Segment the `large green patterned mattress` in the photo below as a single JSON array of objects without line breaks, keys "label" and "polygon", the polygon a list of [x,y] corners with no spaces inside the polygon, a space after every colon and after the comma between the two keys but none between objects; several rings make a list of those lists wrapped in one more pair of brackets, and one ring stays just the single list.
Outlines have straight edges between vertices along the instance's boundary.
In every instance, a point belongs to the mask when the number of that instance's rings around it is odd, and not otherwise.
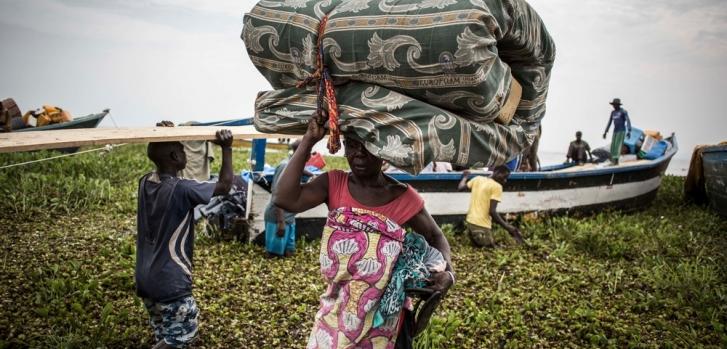
[{"label": "large green patterned mattress", "polygon": [[[416,174],[431,161],[444,161],[463,166],[491,166],[501,164],[516,156],[532,143],[544,113],[549,80],[555,54],[555,47],[538,14],[523,0],[334,0],[316,1],[295,0],[262,0],[245,16],[242,37],[252,62],[271,84],[274,90],[259,94],[256,103],[255,126],[259,131],[303,134],[310,118],[319,106],[316,80],[311,78],[318,70],[317,53],[321,50],[324,64],[332,78],[340,116],[340,128],[344,134],[363,141],[368,150],[399,168]],[[324,28],[319,28],[324,16],[327,21]]]}]

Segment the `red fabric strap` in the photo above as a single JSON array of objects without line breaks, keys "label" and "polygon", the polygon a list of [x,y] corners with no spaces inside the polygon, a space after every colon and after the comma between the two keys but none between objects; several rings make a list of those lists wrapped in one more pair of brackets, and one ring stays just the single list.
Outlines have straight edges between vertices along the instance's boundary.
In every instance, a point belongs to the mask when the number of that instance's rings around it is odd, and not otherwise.
[{"label": "red fabric strap", "polygon": [[317,111],[319,115],[321,114],[324,100],[327,101],[326,105],[328,114],[329,132],[329,137],[327,146],[330,153],[334,154],[341,149],[339,122],[339,110],[336,97],[335,90],[331,75],[324,63],[323,48],[322,41],[328,21],[328,14],[322,18],[318,29],[316,70],[313,74],[297,84],[297,88],[304,88],[312,82],[316,82],[317,95]]}]

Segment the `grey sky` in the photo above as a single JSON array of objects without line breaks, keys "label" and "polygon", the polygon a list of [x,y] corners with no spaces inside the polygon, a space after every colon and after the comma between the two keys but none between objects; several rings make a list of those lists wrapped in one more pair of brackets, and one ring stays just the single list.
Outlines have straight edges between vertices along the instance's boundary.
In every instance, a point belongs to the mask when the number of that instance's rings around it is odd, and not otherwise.
[{"label": "grey sky", "polygon": [[[109,107],[118,125],[135,126],[150,125],[157,120],[168,119],[175,121],[228,119],[252,116],[255,94],[270,87],[250,63],[239,36],[242,26],[242,14],[253,6],[254,1],[152,0],[0,0],[3,14],[0,18],[0,98],[14,97],[24,111],[48,103],[65,107],[77,115],[85,115]],[[636,126],[677,133],[682,147],[681,156],[686,157],[696,143],[711,143],[727,139],[727,0],[532,0],[531,4],[540,12],[557,44],[558,54],[553,74],[541,148],[547,151],[564,151],[576,130],[580,129],[592,146],[600,145],[610,108],[608,101],[617,96],[622,99]]]}]

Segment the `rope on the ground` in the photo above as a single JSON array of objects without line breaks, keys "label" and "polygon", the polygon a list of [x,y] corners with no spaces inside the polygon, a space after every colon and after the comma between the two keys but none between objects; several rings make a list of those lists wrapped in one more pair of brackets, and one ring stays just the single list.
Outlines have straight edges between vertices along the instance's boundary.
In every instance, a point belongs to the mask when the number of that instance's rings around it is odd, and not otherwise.
[{"label": "rope on the ground", "polygon": [[94,152],[103,151],[109,152],[115,148],[122,146],[127,144],[118,144],[116,145],[107,145],[103,147],[78,152],[74,153],[60,155],[47,158],[34,160],[25,162],[7,165],[0,167],[0,170],[15,167],[33,164],[62,158],[69,157],[82,154]]}]

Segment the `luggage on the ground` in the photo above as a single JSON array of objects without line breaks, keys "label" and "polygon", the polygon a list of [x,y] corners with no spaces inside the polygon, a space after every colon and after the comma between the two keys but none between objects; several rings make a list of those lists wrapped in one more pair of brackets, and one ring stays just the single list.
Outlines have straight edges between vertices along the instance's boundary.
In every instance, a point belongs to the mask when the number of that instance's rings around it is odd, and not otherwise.
[{"label": "luggage on the ground", "polygon": [[[416,173],[431,161],[443,161],[464,166],[490,166],[502,164],[513,158],[532,143],[544,113],[550,73],[554,61],[555,47],[539,16],[524,0],[381,0],[273,1],[265,0],[259,2],[245,18],[242,36],[251,60],[276,90],[259,94],[256,104],[255,126],[262,132],[304,133],[307,122],[317,109],[336,108],[331,97],[335,96],[340,116],[340,130],[364,142],[368,150],[399,168]],[[321,84],[321,77],[330,77],[328,88]],[[318,90],[332,92],[325,98],[319,98]],[[319,65],[319,52],[323,60]]]},{"label": "luggage on the ground", "polygon": [[246,219],[247,215],[248,186],[252,184],[249,180],[234,175],[232,190],[226,195],[214,196],[207,205],[198,207],[195,211],[195,222],[200,218],[204,217],[206,219],[205,230],[210,236],[218,240],[225,241],[234,240],[248,242],[250,233],[250,221]]}]

